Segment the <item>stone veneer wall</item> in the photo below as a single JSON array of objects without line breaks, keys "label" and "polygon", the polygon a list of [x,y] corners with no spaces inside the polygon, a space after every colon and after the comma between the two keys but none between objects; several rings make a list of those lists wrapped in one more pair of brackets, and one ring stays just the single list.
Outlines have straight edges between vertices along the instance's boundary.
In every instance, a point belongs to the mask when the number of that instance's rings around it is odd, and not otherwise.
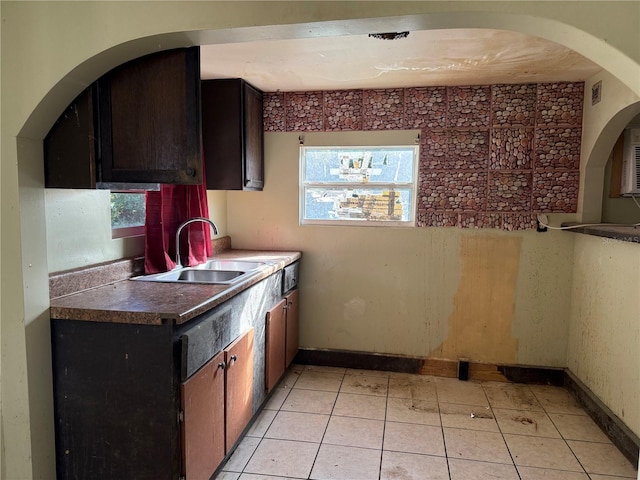
[{"label": "stone veneer wall", "polygon": [[264,131],[269,132],[298,132],[421,129],[417,216],[417,226],[455,226],[467,228],[498,228],[516,230],[536,228],[536,213],[575,213],[577,208],[581,141],[582,110],[584,83],[564,83],[400,88],[396,89],[266,93],[264,99]]}]

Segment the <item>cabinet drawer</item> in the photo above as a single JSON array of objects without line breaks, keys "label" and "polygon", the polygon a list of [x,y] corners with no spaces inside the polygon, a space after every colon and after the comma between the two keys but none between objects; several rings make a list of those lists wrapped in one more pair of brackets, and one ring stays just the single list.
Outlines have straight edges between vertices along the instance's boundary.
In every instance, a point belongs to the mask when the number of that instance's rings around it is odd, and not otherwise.
[{"label": "cabinet drawer", "polygon": [[284,268],[282,278],[282,293],[288,292],[297,286],[298,282],[299,272],[299,261],[289,265]]},{"label": "cabinet drawer", "polygon": [[182,351],[181,368],[181,376],[183,381],[191,376],[216,354],[220,351],[232,341],[232,333],[230,327],[232,318],[231,315],[231,306],[222,309],[216,310],[197,324],[187,329],[181,333],[180,338]]}]

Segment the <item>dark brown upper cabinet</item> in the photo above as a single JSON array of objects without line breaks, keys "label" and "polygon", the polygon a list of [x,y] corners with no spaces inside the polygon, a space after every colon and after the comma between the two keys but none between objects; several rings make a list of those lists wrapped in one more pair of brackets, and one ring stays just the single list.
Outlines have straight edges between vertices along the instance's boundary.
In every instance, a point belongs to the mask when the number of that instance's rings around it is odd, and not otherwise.
[{"label": "dark brown upper cabinet", "polygon": [[99,184],[141,183],[198,184],[202,182],[202,160],[200,106],[200,70],[199,47],[159,52],[139,58],[122,65],[107,73],[80,95],[58,120],[45,139],[45,186],[63,188],[93,188]]},{"label": "dark brown upper cabinet", "polygon": [[56,188],[95,188],[97,179],[96,168],[98,153],[97,131],[96,86],[92,85],[80,93],[57,120],[45,138],[44,143],[45,186]]},{"label": "dark brown upper cabinet", "polygon": [[263,134],[263,93],[242,79],[222,79],[202,81],[202,127],[203,147],[206,166],[206,181],[207,189],[222,190],[262,190],[264,185]]}]

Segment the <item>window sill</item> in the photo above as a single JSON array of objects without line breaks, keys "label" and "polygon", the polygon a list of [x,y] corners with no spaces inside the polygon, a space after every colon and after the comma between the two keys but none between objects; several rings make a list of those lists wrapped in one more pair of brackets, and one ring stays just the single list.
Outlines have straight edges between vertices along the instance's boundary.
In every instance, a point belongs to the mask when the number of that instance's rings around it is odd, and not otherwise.
[{"label": "window sill", "polygon": [[135,227],[116,228],[112,229],[112,239],[125,238],[141,236],[145,235],[145,226],[137,226]]},{"label": "window sill", "polygon": [[[626,242],[640,243],[640,227],[607,225],[603,224],[598,226],[589,226],[573,228],[565,231],[614,239]],[[576,223],[563,223],[562,227],[577,225]]]}]

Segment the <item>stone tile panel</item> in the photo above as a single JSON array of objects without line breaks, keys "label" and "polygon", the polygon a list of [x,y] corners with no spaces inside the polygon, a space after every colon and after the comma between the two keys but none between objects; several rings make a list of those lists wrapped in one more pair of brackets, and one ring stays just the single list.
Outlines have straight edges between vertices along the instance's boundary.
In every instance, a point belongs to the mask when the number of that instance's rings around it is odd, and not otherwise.
[{"label": "stone tile panel", "polygon": [[486,210],[487,178],[487,173],[483,171],[432,171],[421,176],[421,194],[420,205],[427,211],[477,212]]},{"label": "stone tile panel", "polygon": [[363,130],[395,130],[402,129],[404,125],[404,89],[377,89],[375,90],[364,90],[363,95],[364,100],[363,113]]},{"label": "stone tile panel", "polygon": [[450,212],[423,212],[419,211],[417,222],[419,227],[454,227],[458,225],[458,214]]},{"label": "stone tile panel", "polygon": [[286,116],[286,131],[323,131],[323,92],[288,92],[285,94]]},{"label": "stone tile panel", "polygon": [[343,90],[341,91],[327,91],[324,95],[324,112],[325,116],[324,129],[327,131],[339,131],[362,130],[362,110],[363,94],[362,90]]},{"label": "stone tile panel", "polygon": [[584,93],[584,83],[580,82],[574,83],[557,83],[539,84],[537,94],[537,114],[536,123],[538,126],[545,125],[573,125],[580,126],[582,122],[582,113]]},{"label": "stone tile panel", "polygon": [[496,170],[524,170],[532,168],[532,158],[534,130],[525,128],[494,128],[492,133],[491,142],[490,168]]},{"label": "stone tile panel", "polygon": [[448,152],[450,137],[449,131],[439,131],[423,130],[420,137],[420,169],[434,170],[441,169],[446,169],[448,165]]},{"label": "stone tile panel", "polygon": [[536,129],[534,166],[536,170],[571,169],[575,170],[580,168],[581,139],[582,129],[580,128],[543,127]]},{"label": "stone tile panel", "polygon": [[520,214],[505,214],[503,217],[503,222],[502,226],[503,230],[511,231],[524,230],[528,230],[536,228],[536,215],[528,213],[524,213]]},{"label": "stone tile panel", "polygon": [[579,170],[571,170],[563,171],[555,170],[553,171],[535,171],[533,177],[533,200],[532,211],[539,212],[575,213],[577,210],[577,204],[579,184]]},{"label": "stone tile panel", "polygon": [[447,164],[448,169],[478,170],[486,170],[488,165],[487,161],[489,154],[489,130],[470,131],[460,130],[450,130],[450,139],[447,157]]},{"label": "stone tile panel", "polygon": [[452,127],[465,127],[469,128],[480,127],[489,127],[491,90],[489,86],[457,86],[455,87],[448,87],[447,91],[448,99],[447,126]]},{"label": "stone tile panel", "polygon": [[424,128],[444,128],[446,125],[446,108],[447,102],[446,87],[416,87],[405,89],[405,128],[409,129]]},{"label": "stone tile panel", "polygon": [[533,126],[535,121],[537,84],[517,84],[515,85],[492,85],[492,126]]},{"label": "stone tile panel", "polygon": [[462,228],[502,228],[503,224],[503,215],[496,213],[460,213],[459,226]]},{"label": "stone tile panel", "polygon": [[487,211],[494,212],[531,212],[532,172],[511,172],[491,171],[489,173],[488,200]]},{"label": "stone tile panel", "polygon": [[263,97],[263,123],[265,132],[284,132],[286,128],[285,121],[285,97],[284,93],[278,92],[270,93],[266,92]]}]

